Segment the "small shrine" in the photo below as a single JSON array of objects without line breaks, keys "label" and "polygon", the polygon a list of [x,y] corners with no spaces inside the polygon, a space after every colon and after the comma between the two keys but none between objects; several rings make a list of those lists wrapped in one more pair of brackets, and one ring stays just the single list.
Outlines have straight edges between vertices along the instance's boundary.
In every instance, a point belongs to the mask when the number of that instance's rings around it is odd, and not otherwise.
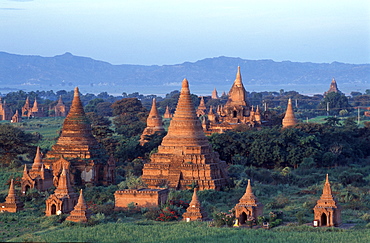
[{"label": "small shrine", "polygon": [[34,162],[31,169],[29,170],[27,169],[27,165],[24,166],[23,177],[22,175],[21,184],[21,190],[24,195],[29,189],[36,189],[39,191],[45,191],[53,186],[53,175],[51,170],[47,169],[45,169],[45,167],[42,161],[42,155],[39,147],[37,147],[36,156],[35,154]]},{"label": "small shrine", "polygon": [[69,169],[63,168],[59,178],[57,187],[53,194],[49,196],[49,197],[46,201],[46,210],[45,212],[46,216],[65,214],[71,212],[76,204],[78,200],[78,194],[74,192],[74,191],[70,182]]},{"label": "small shrine", "polygon": [[115,199],[115,210],[121,210],[128,207],[129,203],[134,203],[138,207],[157,207],[167,202],[168,195],[169,191],[168,189],[156,189],[143,188],[139,189],[131,189],[119,190],[114,193]]},{"label": "small shrine", "polygon": [[67,108],[62,99],[62,96],[60,95],[57,103],[55,107],[54,108],[54,112],[55,112],[54,116],[57,117],[65,117],[67,114]]},{"label": "small shrine", "polygon": [[172,117],[172,113],[170,111],[168,106],[166,106],[166,108],[163,118],[166,119],[171,119]]},{"label": "small shrine", "polygon": [[291,99],[289,98],[287,107],[285,115],[282,121],[282,124],[283,128],[291,127],[296,125],[297,123],[297,119],[295,117],[293,108]]},{"label": "small shrine", "polygon": [[193,221],[202,221],[205,217],[206,219],[206,215],[199,201],[197,194],[198,189],[196,188],[194,188],[194,192],[192,198],[192,199],[187,210],[182,216],[184,221],[188,222]]},{"label": "small shrine", "polygon": [[332,194],[331,186],[328,178],[328,174],[327,173],[325,184],[324,184],[322,196],[320,198],[317,202],[316,206],[313,208],[314,212],[314,226],[339,226],[341,223],[341,208],[340,206],[333,197]]},{"label": "small shrine", "polygon": [[203,95],[200,99],[200,103],[196,111],[196,113],[198,117],[206,115],[207,109],[205,103]]},{"label": "small shrine", "polygon": [[8,192],[8,196],[5,199],[5,203],[0,203],[0,212],[10,212],[12,213],[17,212],[24,209],[23,208],[24,204],[20,201],[18,195],[17,197],[16,192],[14,186],[14,182],[12,178],[11,180],[10,187]]},{"label": "small shrine", "polygon": [[159,133],[164,132],[165,130],[162,123],[162,117],[159,115],[156,104],[156,99],[154,98],[152,102],[152,106],[148,117],[147,120],[147,126],[144,130],[140,138],[140,145],[144,145],[148,140],[147,136],[153,135],[154,134],[158,132]]},{"label": "small shrine", "polygon": [[89,219],[91,215],[91,213],[89,209],[88,209],[84,198],[82,189],[81,189],[77,204],[76,205],[73,210],[70,214],[66,219],[66,220],[76,222],[87,222]]},{"label": "small shrine", "polygon": [[12,117],[11,122],[13,123],[17,123],[22,122],[22,118],[19,113],[17,109],[15,113]]},{"label": "small shrine", "polygon": [[5,120],[11,120],[12,117],[11,116],[12,113],[10,107],[7,105],[5,99],[3,103],[1,96],[0,98],[0,121]]},{"label": "small shrine", "polygon": [[235,209],[235,216],[239,223],[239,225],[242,225],[246,223],[246,221],[251,221],[249,220],[257,219],[258,217],[263,215],[263,204],[260,203],[255,196],[252,191],[252,187],[249,179],[248,178],[248,183],[245,194],[243,196],[236,205],[234,209]]}]

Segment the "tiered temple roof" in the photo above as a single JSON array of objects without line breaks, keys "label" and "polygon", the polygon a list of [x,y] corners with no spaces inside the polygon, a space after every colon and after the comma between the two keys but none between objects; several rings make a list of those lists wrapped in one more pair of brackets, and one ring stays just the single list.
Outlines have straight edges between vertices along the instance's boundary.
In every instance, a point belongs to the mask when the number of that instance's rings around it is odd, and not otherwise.
[{"label": "tiered temple roof", "polygon": [[182,215],[184,221],[202,221],[206,216],[206,215],[199,201],[197,194],[197,188],[194,188],[194,191],[191,202],[190,202],[186,212]]},{"label": "tiered temple roof", "polygon": [[188,81],[185,78],[182,83],[182,88],[176,110],[173,118],[168,129],[168,133],[163,139],[162,143],[158,148],[158,152],[151,156],[151,162],[144,165],[142,179],[150,188],[154,188],[167,185],[171,188],[180,189],[190,188],[192,183],[198,184],[200,190],[209,189],[218,189],[227,184],[227,178],[226,163],[220,160],[218,154],[213,152],[208,140],[203,131],[201,123],[197,117],[191,99]]},{"label": "tiered temple roof", "polygon": [[74,208],[74,209],[66,219],[66,220],[76,222],[87,222],[91,215],[91,213],[89,209],[88,211],[87,205],[83,196],[83,192],[81,188],[77,204],[76,205]]}]

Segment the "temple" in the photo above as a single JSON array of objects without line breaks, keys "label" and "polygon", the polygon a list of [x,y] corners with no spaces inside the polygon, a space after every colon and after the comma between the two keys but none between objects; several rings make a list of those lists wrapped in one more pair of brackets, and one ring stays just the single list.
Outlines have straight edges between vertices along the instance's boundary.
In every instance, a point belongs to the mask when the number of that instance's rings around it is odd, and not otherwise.
[{"label": "temple", "polygon": [[29,170],[28,170],[26,165],[25,165],[22,178],[21,179],[21,190],[24,195],[29,189],[36,189],[39,191],[45,191],[53,186],[53,175],[51,170],[47,169],[46,170],[42,161],[42,155],[40,151],[39,147],[37,147],[36,156],[35,154],[34,162],[31,169]]},{"label": "temple", "polygon": [[211,98],[214,99],[219,99],[217,90],[216,89],[215,87],[214,90],[213,90]]},{"label": "temple", "polygon": [[220,106],[215,109],[211,106],[208,115],[208,121],[206,129],[203,131],[208,135],[215,133],[221,133],[227,130],[230,130],[242,124],[247,125],[253,127],[262,125],[262,118],[258,106],[254,112],[254,107],[250,107],[247,101],[247,96],[246,91],[243,84],[240,69],[240,67],[238,67],[236,78],[228,94],[228,100],[224,106]]},{"label": "temple", "polygon": [[160,133],[165,131],[165,130],[162,123],[162,117],[159,115],[156,104],[156,99],[154,98],[152,102],[152,106],[148,117],[147,120],[147,126],[144,130],[140,138],[140,144],[143,145],[147,142],[148,142],[148,136],[152,135],[156,133]]},{"label": "temple", "polygon": [[54,116],[57,117],[65,117],[67,114],[67,108],[62,99],[62,96],[60,95],[57,103],[55,107],[54,108],[54,112],[55,112]]},{"label": "temple", "polygon": [[23,208],[24,204],[20,201],[18,196],[16,194],[14,186],[14,182],[12,178],[11,181],[7,197],[6,196],[5,201],[4,203],[0,203],[0,212],[10,212],[12,213],[17,212],[24,209]]},{"label": "temple", "polygon": [[341,93],[339,94],[343,93],[338,89],[337,84],[335,79],[333,78],[331,82],[330,87],[328,91],[324,93],[324,97],[325,96],[329,93],[333,92],[336,93]]},{"label": "temple", "polygon": [[106,152],[93,136],[90,123],[86,117],[79,95],[79,91],[77,86],[74,91],[74,96],[70,110],[64,121],[61,134],[56,143],[46,155],[44,161],[45,167],[48,169],[52,169],[55,177],[58,177],[62,169],[61,165],[67,161],[70,163],[70,170],[72,174],[73,184],[77,185],[91,183],[97,185],[101,184],[106,185],[111,184],[114,180],[114,173],[115,163],[108,156]]},{"label": "temple", "polygon": [[339,226],[341,223],[341,208],[333,197],[332,195],[331,186],[329,181],[328,174],[327,173],[325,184],[324,184],[322,196],[320,198],[317,202],[316,206],[313,208],[314,212],[314,223],[315,225],[315,220],[318,225],[315,226]]},{"label": "temple", "polygon": [[191,202],[190,202],[186,212],[182,215],[184,221],[188,222],[193,221],[201,221],[206,218],[206,215],[199,201],[197,194],[197,188],[194,188],[194,191]]},{"label": "temple", "polygon": [[10,109],[7,105],[4,99],[4,103],[0,97],[0,121],[5,120],[11,120],[12,116],[12,113]]},{"label": "temple", "polygon": [[290,98],[289,98],[287,107],[285,115],[282,121],[282,124],[283,128],[295,126],[297,123],[297,119],[295,117],[293,108],[292,103]]},{"label": "temple", "polygon": [[205,103],[203,95],[200,99],[200,103],[196,111],[196,113],[198,117],[206,115],[207,109]]},{"label": "temple", "polygon": [[197,116],[191,100],[188,82],[185,78],[182,83],[182,88],[175,113],[170,123],[167,134],[163,139],[162,143],[158,148],[158,152],[151,156],[151,162],[144,164],[142,179],[150,188],[166,187],[177,189],[184,189],[191,188],[192,185],[198,185],[200,190],[211,189],[219,190],[228,183],[227,166],[225,162],[220,160],[218,154],[213,152],[208,140],[203,131],[201,123]]},{"label": "temple", "polygon": [[172,118],[172,113],[170,111],[168,106],[166,106],[166,109],[163,117],[164,119],[168,119]]},{"label": "temple", "polygon": [[82,189],[81,189],[77,204],[75,206],[73,210],[70,214],[66,219],[67,221],[80,222],[88,222],[89,218],[90,220],[91,213],[89,209],[88,209],[84,198]]},{"label": "temple", "polygon": [[64,214],[68,213],[73,210],[77,202],[78,198],[78,194],[74,192],[70,180],[69,170],[63,167],[62,172],[60,175],[58,182],[57,187],[54,192],[54,194],[50,195],[46,202],[46,210],[45,212],[46,216]]},{"label": "temple", "polygon": [[252,191],[252,187],[251,186],[250,181],[248,178],[248,183],[245,194],[243,196],[236,205],[234,209],[235,209],[235,215],[238,220],[239,225],[242,225],[251,220],[256,219],[263,214],[263,205],[259,202],[255,196]]},{"label": "temple", "polygon": [[17,123],[22,122],[22,118],[19,113],[17,109],[15,113],[12,117],[11,122],[13,123]]},{"label": "temple", "polygon": [[43,110],[38,107],[38,103],[36,97],[35,99],[32,107],[31,107],[29,99],[29,97],[27,97],[24,105],[22,108],[22,116],[25,116],[30,118],[33,117],[43,117],[45,116]]},{"label": "temple", "polygon": [[131,189],[119,190],[114,193],[115,201],[115,210],[120,210],[128,208],[129,204],[133,203],[137,207],[158,207],[162,205],[166,204],[168,196],[169,190],[167,189],[158,189],[143,188],[139,189]]}]

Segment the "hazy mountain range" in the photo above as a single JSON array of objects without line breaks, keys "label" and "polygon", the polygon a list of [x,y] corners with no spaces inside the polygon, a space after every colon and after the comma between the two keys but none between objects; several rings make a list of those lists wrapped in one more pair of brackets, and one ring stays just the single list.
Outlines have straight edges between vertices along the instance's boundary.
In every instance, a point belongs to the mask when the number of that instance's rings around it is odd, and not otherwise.
[{"label": "hazy mountain range", "polygon": [[237,66],[241,67],[243,82],[248,91],[277,91],[282,88],[307,93],[322,93],[327,90],[333,77],[337,80],[339,88],[347,93],[357,90],[362,91],[370,88],[370,64],[348,64],[336,62],[330,63],[313,63],[307,62],[303,63],[286,61],[280,62],[269,60],[248,60],[231,57],[223,57],[208,58],[194,62],[186,62],[181,64],[160,66],[156,65],[149,66],[141,65],[113,65],[107,62],[100,61],[85,57],[75,56],[70,53],[49,57],[18,55],[0,52],[0,92],[4,93],[20,89],[28,91],[33,90],[69,90],[78,85],[82,93],[99,93],[104,91],[115,94],[138,92],[145,94],[164,94],[176,89],[180,89],[182,79],[187,78],[190,84],[191,92],[199,94],[210,94],[215,87],[220,92],[229,90],[235,78]]}]

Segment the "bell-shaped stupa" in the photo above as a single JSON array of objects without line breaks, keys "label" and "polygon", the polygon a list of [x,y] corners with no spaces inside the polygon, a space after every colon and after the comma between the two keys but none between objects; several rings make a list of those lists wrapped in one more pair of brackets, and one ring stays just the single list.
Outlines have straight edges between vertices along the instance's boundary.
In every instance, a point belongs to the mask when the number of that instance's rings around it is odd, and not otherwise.
[{"label": "bell-shaped stupa", "polygon": [[285,115],[282,121],[283,128],[290,127],[291,127],[297,124],[297,121],[295,117],[293,108],[291,99],[289,97],[288,104]]},{"label": "bell-shaped stupa", "polygon": [[213,152],[208,140],[203,131],[201,123],[197,116],[193,105],[191,99],[188,81],[185,78],[182,83],[182,87],[176,110],[169,127],[167,135],[163,139],[162,143],[158,148],[158,152],[151,156],[151,162],[144,164],[142,180],[151,188],[166,186],[177,189],[184,189],[189,188],[196,183],[200,190],[209,189],[214,189],[218,190],[223,186],[227,184],[227,178],[226,163],[220,160],[218,154]]}]

